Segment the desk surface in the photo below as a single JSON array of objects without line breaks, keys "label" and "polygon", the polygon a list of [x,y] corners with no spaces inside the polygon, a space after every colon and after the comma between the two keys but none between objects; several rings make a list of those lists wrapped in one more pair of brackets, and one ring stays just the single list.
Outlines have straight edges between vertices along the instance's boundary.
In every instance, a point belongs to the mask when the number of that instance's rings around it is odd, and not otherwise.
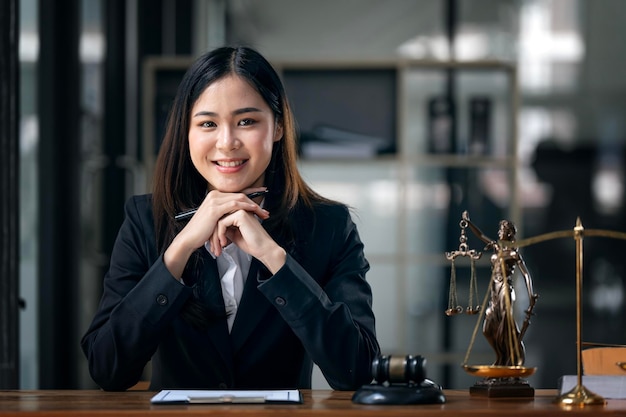
[{"label": "desk surface", "polygon": [[108,392],[93,390],[59,390],[13,391],[0,391],[0,417],[12,415],[51,416],[92,416],[103,417],[112,416],[119,417],[151,414],[165,416],[203,415],[271,417],[290,416],[410,416],[497,416],[507,414],[513,416],[546,416],[579,414],[596,415],[626,415],[626,400],[608,400],[606,406],[592,406],[570,410],[553,403],[557,394],[556,390],[537,390],[534,399],[491,399],[470,396],[468,390],[445,390],[447,402],[441,405],[387,406],[374,406],[355,404],[351,401],[352,392],[346,392],[326,390],[302,390],[304,403],[296,405],[239,404],[235,405],[152,405],[149,400],[156,392],[146,391]]}]

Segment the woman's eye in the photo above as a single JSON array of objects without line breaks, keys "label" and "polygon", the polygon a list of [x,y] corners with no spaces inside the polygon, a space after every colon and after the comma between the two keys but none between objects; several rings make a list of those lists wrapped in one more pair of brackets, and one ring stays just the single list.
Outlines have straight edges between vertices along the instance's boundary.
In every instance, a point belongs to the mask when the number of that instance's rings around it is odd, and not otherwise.
[{"label": "woman's eye", "polygon": [[254,120],[252,119],[242,119],[239,123],[240,126],[246,126],[254,124]]},{"label": "woman's eye", "polygon": [[206,122],[201,123],[201,127],[204,128],[209,128],[214,127],[216,126],[214,122],[208,121],[204,121]]}]

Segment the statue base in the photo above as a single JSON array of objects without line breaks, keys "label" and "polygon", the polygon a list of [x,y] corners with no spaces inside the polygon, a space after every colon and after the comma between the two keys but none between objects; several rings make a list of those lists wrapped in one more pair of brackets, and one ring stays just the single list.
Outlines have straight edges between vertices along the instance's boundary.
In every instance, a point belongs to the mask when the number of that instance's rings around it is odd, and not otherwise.
[{"label": "statue base", "polygon": [[535,392],[534,388],[530,386],[526,380],[518,377],[507,377],[505,378],[486,378],[477,382],[474,386],[470,387],[470,395],[491,398],[533,398]]}]

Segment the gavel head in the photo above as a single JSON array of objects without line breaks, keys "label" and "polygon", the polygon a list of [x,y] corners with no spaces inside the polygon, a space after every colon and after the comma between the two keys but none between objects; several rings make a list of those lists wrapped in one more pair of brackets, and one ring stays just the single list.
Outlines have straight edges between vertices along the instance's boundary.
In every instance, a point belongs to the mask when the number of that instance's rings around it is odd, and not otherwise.
[{"label": "gavel head", "polygon": [[418,355],[395,356],[391,355],[386,356],[385,355],[374,358],[372,362],[372,376],[375,382],[379,384],[392,384],[396,383],[407,384],[418,384],[426,379],[426,373],[425,369],[426,361],[422,356]]}]

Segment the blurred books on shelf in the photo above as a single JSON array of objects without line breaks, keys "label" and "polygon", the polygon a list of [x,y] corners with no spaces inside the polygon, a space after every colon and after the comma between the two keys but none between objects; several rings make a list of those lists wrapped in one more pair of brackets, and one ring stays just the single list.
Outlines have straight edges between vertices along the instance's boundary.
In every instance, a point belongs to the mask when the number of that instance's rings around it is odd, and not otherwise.
[{"label": "blurred books on shelf", "polygon": [[477,96],[469,98],[469,114],[470,112],[469,128],[468,153],[471,155],[486,155],[489,151],[489,146],[491,139],[491,123],[492,103],[490,98],[481,96]]},{"label": "blurred books on shelf", "polygon": [[329,126],[317,126],[311,131],[303,134],[301,140],[301,153],[303,158],[308,159],[336,159],[353,158],[358,159],[373,158],[386,148],[390,142],[386,139],[350,131]]},{"label": "blurred books on shelf", "polygon": [[455,112],[454,103],[450,98],[443,96],[436,96],[429,99],[427,109],[428,113],[427,138],[430,152],[437,154],[451,153],[455,151],[454,135],[455,119],[454,120]]},{"label": "blurred books on shelf", "polygon": [[[473,155],[488,155],[492,132],[492,99],[486,96],[473,96],[468,99],[467,108],[461,107],[458,111],[468,111],[468,121],[467,128],[461,125],[461,131],[455,132],[457,120],[456,115],[457,109],[454,100],[445,96],[435,96],[428,99],[427,132],[428,144],[430,153],[438,154],[457,153]],[[456,144],[456,133],[460,135],[461,140]]]},{"label": "blurred books on shelf", "polygon": [[306,67],[284,63],[279,66],[291,106],[300,131],[299,150],[302,159],[371,159],[381,155],[395,155],[397,151],[397,130],[399,121],[398,106],[398,68],[395,64],[367,65],[341,64],[317,65]]},{"label": "blurred books on shelf", "polygon": [[376,150],[372,146],[365,144],[353,144],[347,145],[317,142],[310,142],[302,145],[302,156],[307,159],[343,159],[348,158],[361,159],[372,158],[376,156]]}]

